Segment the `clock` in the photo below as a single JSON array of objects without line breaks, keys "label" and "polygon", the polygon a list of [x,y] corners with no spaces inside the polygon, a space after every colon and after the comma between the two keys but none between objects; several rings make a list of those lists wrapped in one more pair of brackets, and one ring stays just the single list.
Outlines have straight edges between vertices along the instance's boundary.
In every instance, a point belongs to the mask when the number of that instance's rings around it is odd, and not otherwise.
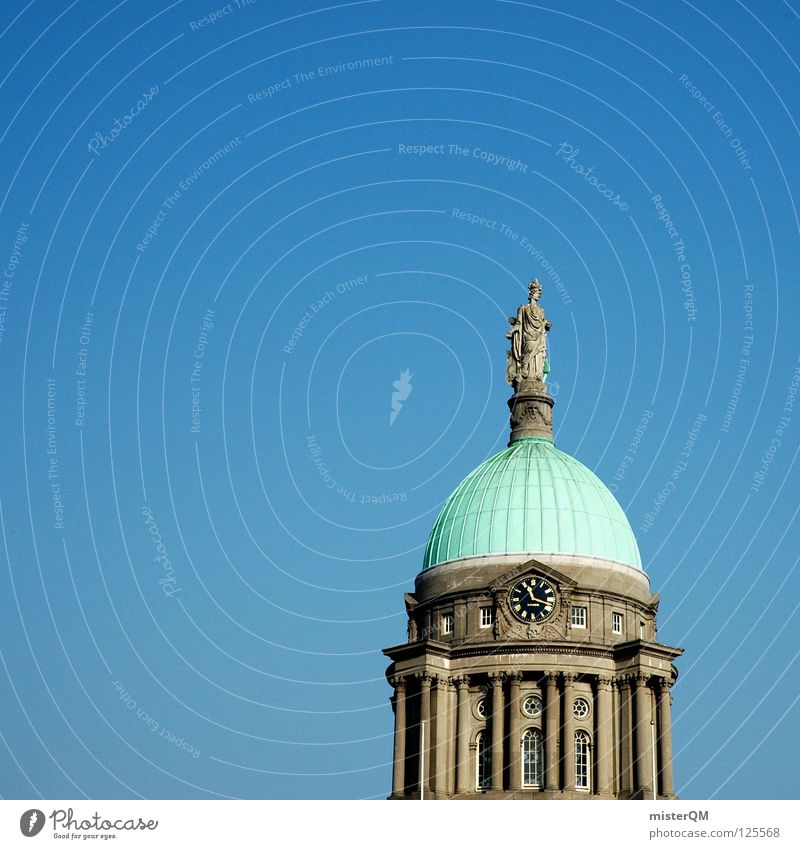
[{"label": "clock", "polygon": [[544,579],[536,576],[529,576],[518,581],[512,588],[509,594],[509,606],[512,613],[518,620],[528,623],[537,623],[543,621],[551,616],[555,610],[556,598],[556,593],[553,587]]}]

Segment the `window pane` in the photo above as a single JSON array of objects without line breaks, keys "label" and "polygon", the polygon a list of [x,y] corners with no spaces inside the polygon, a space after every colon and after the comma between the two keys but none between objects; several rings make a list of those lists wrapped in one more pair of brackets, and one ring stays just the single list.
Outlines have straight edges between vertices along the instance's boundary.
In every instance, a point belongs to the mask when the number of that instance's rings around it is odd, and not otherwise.
[{"label": "window pane", "polygon": [[490,747],[487,743],[486,734],[482,732],[479,736],[477,742],[477,783],[478,789],[489,789],[491,782],[491,751]]},{"label": "window pane", "polygon": [[582,731],[577,731],[574,736],[575,746],[575,785],[577,789],[589,789],[589,738],[587,733]]},{"label": "window pane", "polygon": [[542,785],[543,765],[543,749],[541,732],[535,729],[529,729],[523,734],[522,747],[523,786],[538,786]]}]

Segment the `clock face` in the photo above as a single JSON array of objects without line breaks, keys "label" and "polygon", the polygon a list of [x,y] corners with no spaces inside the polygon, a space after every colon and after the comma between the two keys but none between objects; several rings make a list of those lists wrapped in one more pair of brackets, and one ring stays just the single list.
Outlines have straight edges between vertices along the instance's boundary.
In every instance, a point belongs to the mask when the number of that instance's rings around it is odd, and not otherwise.
[{"label": "clock face", "polygon": [[511,611],[516,618],[523,622],[534,623],[543,621],[552,615],[555,609],[556,597],[555,589],[544,579],[534,576],[530,576],[518,581],[511,590],[509,596],[509,604]]}]

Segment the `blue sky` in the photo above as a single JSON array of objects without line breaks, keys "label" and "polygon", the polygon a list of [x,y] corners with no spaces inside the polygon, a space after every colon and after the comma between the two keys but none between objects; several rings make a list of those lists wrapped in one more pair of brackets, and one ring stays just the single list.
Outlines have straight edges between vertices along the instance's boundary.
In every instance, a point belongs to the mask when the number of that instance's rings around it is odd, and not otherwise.
[{"label": "blue sky", "polygon": [[[4,797],[95,798],[151,797],[380,798],[389,791],[392,720],[381,648],[405,639],[404,604],[441,503],[470,470],[507,443],[504,331],[532,276],[539,276],[548,315],[557,443],[612,486],[636,533],[653,588],[661,593],[659,639],[686,648],[673,706],[677,788],[683,798],[796,798],[800,775],[791,744],[798,715],[797,453],[800,418],[796,280],[798,276],[797,40],[800,24],[796,3],[566,2],[546,8],[525,2],[435,3],[154,3],[7,4],[0,23],[0,190],[0,442],[2,701],[0,791]],[[391,422],[393,385],[407,369],[411,390]]]}]

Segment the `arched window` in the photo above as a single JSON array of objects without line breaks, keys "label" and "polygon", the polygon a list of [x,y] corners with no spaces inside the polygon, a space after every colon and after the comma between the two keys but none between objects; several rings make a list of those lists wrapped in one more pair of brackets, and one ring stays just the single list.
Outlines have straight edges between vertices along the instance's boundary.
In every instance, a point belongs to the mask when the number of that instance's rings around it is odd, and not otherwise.
[{"label": "arched window", "polygon": [[585,790],[590,790],[590,738],[588,733],[582,730],[577,730],[574,736],[575,776],[575,785],[576,789]]},{"label": "arched window", "polygon": [[541,730],[528,728],[522,736],[522,786],[541,786],[543,781],[543,743]]},{"label": "arched window", "polygon": [[487,741],[486,733],[482,731],[478,734],[477,741],[477,787],[479,790],[488,789],[491,784],[491,749],[490,745]]}]

